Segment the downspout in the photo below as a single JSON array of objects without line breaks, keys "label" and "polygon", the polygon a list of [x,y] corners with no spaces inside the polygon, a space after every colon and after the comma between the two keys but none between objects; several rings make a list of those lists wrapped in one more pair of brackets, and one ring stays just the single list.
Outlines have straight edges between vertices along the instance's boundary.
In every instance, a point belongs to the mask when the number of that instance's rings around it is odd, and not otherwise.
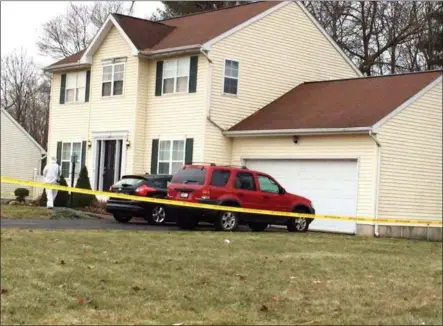
[{"label": "downspout", "polygon": [[208,84],[206,98],[207,96],[207,113],[206,117],[208,121],[221,131],[223,132],[224,130],[223,128],[219,126],[216,122],[211,119],[211,99],[212,79],[212,61],[202,48],[200,48],[200,53],[204,56],[205,56],[208,61],[208,73],[207,77],[208,79],[207,86]]},{"label": "downspout", "polygon": [[374,235],[375,237],[379,237],[379,226],[377,221],[379,216],[378,217],[379,211],[379,193],[380,183],[381,161],[381,145],[380,143],[373,133],[371,129],[369,132],[369,136],[373,139],[376,144],[377,148],[377,157],[376,182],[374,194],[375,194],[375,202],[374,215],[375,219],[374,228]]}]

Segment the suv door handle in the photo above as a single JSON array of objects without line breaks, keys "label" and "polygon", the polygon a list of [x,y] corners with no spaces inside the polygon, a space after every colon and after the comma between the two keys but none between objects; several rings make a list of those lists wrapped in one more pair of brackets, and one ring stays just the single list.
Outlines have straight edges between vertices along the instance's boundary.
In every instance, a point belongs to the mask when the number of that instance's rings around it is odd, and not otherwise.
[{"label": "suv door handle", "polygon": [[269,199],[270,197],[266,195],[264,195],[263,198],[265,199]]},{"label": "suv door handle", "polygon": [[239,198],[240,197],[244,197],[244,194],[242,193],[238,193]]}]

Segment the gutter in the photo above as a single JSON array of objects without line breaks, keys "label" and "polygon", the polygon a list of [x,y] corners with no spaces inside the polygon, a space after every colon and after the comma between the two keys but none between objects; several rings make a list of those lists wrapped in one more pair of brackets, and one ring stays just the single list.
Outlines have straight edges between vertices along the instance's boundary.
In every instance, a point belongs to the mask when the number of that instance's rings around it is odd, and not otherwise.
[{"label": "gutter", "polygon": [[176,55],[188,54],[193,53],[197,53],[201,51],[201,46],[200,44],[196,44],[194,45],[184,46],[178,47],[159,50],[149,51],[139,51],[138,55],[142,57],[149,58],[153,58]]},{"label": "gutter", "polygon": [[369,132],[369,136],[373,139],[377,147],[377,156],[376,183],[374,191],[375,199],[374,215],[375,219],[374,228],[374,235],[375,237],[379,237],[379,225],[377,221],[379,217],[378,215],[379,213],[379,197],[380,183],[381,161],[381,145],[380,143],[373,133],[371,129]]},{"label": "gutter", "polygon": [[286,136],[309,135],[331,135],[351,133],[353,134],[366,133],[372,130],[370,127],[356,127],[352,128],[319,128],[297,129],[263,130],[257,130],[235,131],[224,131],[223,134],[228,137],[253,137]]},{"label": "gutter", "polygon": [[200,47],[200,53],[206,57],[208,61],[208,70],[207,81],[208,79],[207,85],[208,85],[206,93],[206,98],[207,104],[206,102],[207,108],[207,112],[206,116],[207,120],[217,128],[223,133],[224,129],[217,124],[216,122],[211,119],[211,100],[212,80],[212,61],[202,47]]},{"label": "gutter", "polygon": [[88,63],[84,63],[74,62],[76,63],[58,64],[60,65],[51,66],[41,69],[45,72],[53,72],[60,71],[68,69],[79,68],[87,68],[91,66],[92,65]]}]

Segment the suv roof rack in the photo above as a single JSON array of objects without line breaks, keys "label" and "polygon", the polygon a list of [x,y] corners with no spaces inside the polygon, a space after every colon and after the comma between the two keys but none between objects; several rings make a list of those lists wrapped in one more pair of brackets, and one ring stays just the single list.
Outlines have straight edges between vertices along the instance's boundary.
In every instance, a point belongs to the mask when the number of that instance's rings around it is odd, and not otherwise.
[{"label": "suv roof rack", "polygon": [[231,167],[235,168],[248,169],[246,166],[230,165],[220,165],[223,167]]},{"label": "suv roof rack", "polygon": [[213,166],[216,166],[216,164],[212,162],[191,162],[193,163],[189,163],[188,165],[199,164],[205,164]]}]

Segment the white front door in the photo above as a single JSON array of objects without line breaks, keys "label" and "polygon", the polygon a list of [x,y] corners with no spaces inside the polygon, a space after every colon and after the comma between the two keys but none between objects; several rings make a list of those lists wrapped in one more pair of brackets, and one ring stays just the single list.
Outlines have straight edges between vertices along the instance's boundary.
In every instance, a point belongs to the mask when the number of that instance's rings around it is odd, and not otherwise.
[{"label": "white front door", "polygon": [[[308,198],[312,201],[317,214],[325,215],[356,216],[357,210],[357,205],[358,169],[356,160],[257,160],[246,160],[246,165],[249,169],[260,171],[271,175],[289,192]],[[356,234],[356,223],[347,221],[324,220],[319,219],[312,222],[310,230]]]}]

